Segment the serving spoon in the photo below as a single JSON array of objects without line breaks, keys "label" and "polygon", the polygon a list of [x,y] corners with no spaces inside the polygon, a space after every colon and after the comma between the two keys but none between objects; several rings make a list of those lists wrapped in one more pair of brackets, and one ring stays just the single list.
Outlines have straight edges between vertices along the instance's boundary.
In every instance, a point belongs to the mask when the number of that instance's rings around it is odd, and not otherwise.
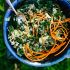
[{"label": "serving spoon", "polygon": [[24,14],[20,12],[20,13],[16,11],[16,10],[12,4],[10,0],[6,0],[6,1],[13,11],[19,18],[20,20],[21,18],[22,22],[25,22],[26,26],[28,24],[27,20]]}]

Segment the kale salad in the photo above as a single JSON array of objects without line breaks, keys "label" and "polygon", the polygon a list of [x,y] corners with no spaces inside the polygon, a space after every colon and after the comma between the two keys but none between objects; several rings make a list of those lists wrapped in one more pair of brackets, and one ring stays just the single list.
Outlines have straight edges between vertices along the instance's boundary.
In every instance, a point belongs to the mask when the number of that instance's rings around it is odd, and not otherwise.
[{"label": "kale salad", "polygon": [[[66,40],[67,36],[68,35],[63,35],[68,33],[66,32],[65,31],[66,25],[68,24],[65,24],[65,26],[63,24],[63,28],[64,26],[65,28],[61,29],[60,27],[56,28],[58,24],[57,24],[59,19],[62,20],[64,20],[66,18],[64,14],[63,15],[63,11],[61,11],[59,6],[58,5],[53,3],[52,0],[46,0],[48,1],[44,0],[45,1],[41,0],[36,0],[35,3],[27,3],[29,2],[24,3],[21,7],[17,9],[17,13],[18,12],[20,13],[21,11],[24,15],[26,19],[26,22],[23,22],[20,18],[22,17],[19,17],[14,14],[12,14],[10,22],[11,23],[8,28],[8,39],[10,43],[16,51],[16,52],[21,58],[24,55],[30,60],[40,61],[45,59],[44,58],[45,56],[49,56],[45,54],[45,52],[48,53],[45,51],[51,50],[49,49],[53,48],[54,45],[58,46],[58,44],[60,45],[62,43]],[[53,25],[52,20],[54,20],[55,28],[56,29],[52,29],[54,28]],[[52,26],[51,24],[52,22]],[[54,30],[54,32],[52,31]],[[51,30],[51,34],[50,32]],[[54,34],[55,33],[57,34]],[[43,55],[44,54],[46,55]]]}]

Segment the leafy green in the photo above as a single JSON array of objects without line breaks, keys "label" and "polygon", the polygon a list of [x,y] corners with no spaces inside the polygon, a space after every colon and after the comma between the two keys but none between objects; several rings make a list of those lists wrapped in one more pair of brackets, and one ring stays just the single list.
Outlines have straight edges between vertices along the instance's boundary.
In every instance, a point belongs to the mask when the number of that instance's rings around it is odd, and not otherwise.
[{"label": "leafy green", "polygon": [[1,6],[0,4],[0,10],[4,12],[4,6]]}]

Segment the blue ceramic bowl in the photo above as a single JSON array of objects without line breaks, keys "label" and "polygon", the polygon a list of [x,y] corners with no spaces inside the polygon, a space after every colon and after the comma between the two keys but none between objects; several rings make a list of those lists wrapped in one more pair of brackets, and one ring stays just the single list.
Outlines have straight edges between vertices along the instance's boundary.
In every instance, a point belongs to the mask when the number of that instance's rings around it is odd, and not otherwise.
[{"label": "blue ceramic bowl", "polygon": [[[4,33],[3,31],[4,38],[4,41],[6,45],[6,46],[12,55],[21,62],[25,64],[37,67],[41,67],[50,66],[58,63],[62,61],[66,58],[69,58],[70,56],[70,48],[68,49],[67,50],[62,56],[58,56],[60,57],[56,59],[55,57],[55,60],[51,61],[43,62],[44,63],[40,62],[32,62],[26,59],[19,57],[15,52],[12,47],[9,43],[8,38],[8,26],[10,23],[9,24],[11,14],[13,13],[11,9],[8,9],[5,15],[4,22],[3,29]],[[66,6],[70,9],[70,4],[66,1],[68,0],[58,0],[58,1]],[[16,6],[20,4],[19,3],[23,2],[20,0],[16,0],[12,3],[14,7],[18,7]]]}]

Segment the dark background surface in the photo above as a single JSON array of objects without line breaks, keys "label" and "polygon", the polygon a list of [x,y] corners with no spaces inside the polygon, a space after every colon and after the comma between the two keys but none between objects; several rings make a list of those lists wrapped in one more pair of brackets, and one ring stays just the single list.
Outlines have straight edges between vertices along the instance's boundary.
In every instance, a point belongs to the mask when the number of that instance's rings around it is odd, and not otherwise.
[{"label": "dark background surface", "polygon": [[0,0],[0,70],[38,70],[36,69],[45,70],[70,70],[70,59],[66,59],[63,61],[55,65],[49,67],[39,68],[29,66],[21,63],[16,60],[12,59],[9,58],[7,54],[7,50],[3,40],[3,25],[4,15],[6,11],[6,6],[3,6],[7,4],[5,4],[5,0]]}]

